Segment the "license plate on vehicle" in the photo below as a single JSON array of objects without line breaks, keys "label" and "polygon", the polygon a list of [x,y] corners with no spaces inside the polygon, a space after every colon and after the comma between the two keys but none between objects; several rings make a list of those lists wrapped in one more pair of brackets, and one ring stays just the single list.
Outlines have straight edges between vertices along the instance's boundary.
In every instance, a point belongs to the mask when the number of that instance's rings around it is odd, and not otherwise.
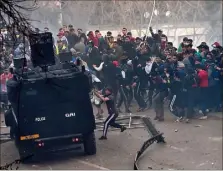
[{"label": "license plate on vehicle", "polygon": [[21,140],[27,140],[39,138],[39,134],[32,134],[34,135],[21,136],[20,139]]}]

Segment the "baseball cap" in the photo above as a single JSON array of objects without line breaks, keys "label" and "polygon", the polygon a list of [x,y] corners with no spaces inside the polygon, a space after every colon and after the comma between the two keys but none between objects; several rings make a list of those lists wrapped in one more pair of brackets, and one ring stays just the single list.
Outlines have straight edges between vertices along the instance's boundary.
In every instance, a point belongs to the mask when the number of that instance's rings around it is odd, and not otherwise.
[{"label": "baseball cap", "polygon": [[221,47],[220,43],[216,42],[212,44],[212,47],[216,48]]},{"label": "baseball cap", "polygon": [[198,46],[196,47],[199,48],[204,48],[204,46],[207,46],[206,42],[200,42],[202,43]]}]

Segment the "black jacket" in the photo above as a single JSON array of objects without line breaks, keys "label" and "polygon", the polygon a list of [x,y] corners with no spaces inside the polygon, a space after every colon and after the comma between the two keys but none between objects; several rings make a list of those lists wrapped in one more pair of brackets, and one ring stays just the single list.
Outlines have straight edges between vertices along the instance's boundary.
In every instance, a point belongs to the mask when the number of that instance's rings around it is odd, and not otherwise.
[{"label": "black jacket", "polygon": [[124,53],[124,55],[126,55],[131,61],[136,55],[136,50],[134,44],[130,42],[126,43],[123,43],[122,45]]},{"label": "black jacket", "polygon": [[79,39],[77,35],[75,34],[69,34],[67,37],[67,38],[69,45],[68,47],[70,51],[71,48],[74,48],[75,44],[78,43]]}]

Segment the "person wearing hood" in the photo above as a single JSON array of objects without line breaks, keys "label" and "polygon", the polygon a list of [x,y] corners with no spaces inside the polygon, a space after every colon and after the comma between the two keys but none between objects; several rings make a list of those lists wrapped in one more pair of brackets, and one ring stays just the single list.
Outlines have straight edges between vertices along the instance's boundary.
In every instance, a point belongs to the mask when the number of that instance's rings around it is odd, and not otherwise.
[{"label": "person wearing hood", "polygon": [[97,37],[95,37],[93,32],[91,31],[87,34],[88,38],[88,41],[92,41],[94,44],[94,46],[99,47],[99,42]]},{"label": "person wearing hood", "polygon": [[[99,31],[97,30],[95,31],[95,34],[98,39],[99,43],[99,48],[98,46],[100,53],[102,53],[104,49],[107,49],[107,45],[108,46],[104,38]],[[97,31],[98,31],[97,33],[96,31]]]},{"label": "person wearing hood", "polygon": [[200,119],[207,119],[207,113],[209,112],[208,107],[208,84],[209,86],[208,77],[208,73],[204,68],[206,67],[199,64],[198,65],[197,63],[196,68],[198,74],[199,80],[199,113],[203,115]]},{"label": "person wearing hood", "polygon": [[1,88],[0,92],[3,93],[7,93],[7,88],[6,84],[8,80],[12,78],[14,76],[9,72],[8,68],[7,70],[5,70],[3,74],[0,75],[0,84],[1,84],[0,88]]}]

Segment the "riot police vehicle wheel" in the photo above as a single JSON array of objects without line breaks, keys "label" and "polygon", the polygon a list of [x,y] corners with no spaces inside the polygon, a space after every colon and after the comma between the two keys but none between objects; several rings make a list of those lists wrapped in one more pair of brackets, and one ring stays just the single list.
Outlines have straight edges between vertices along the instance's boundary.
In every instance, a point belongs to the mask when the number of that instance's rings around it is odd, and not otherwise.
[{"label": "riot police vehicle wheel", "polygon": [[35,158],[34,160],[34,157],[26,158],[30,155],[29,154],[25,152],[23,148],[19,146],[19,143],[17,139],[16,141],[17,136],[16,138],[15,136],[15,144],[18,150],[20,160],[21,159],[28,158],[26,160],[22,160],[23,165],[24,164],[27,164],[35,162],[36,160],[35,161],[36,157]]},{"label": "riot police vehicle wheel", "polygon": [[93,155],[96,154],[96,146],[95,133],[93,132],[94,133],[89,133],[91,134],[84,135],[84,150],[85,154],[89,155]]}]

